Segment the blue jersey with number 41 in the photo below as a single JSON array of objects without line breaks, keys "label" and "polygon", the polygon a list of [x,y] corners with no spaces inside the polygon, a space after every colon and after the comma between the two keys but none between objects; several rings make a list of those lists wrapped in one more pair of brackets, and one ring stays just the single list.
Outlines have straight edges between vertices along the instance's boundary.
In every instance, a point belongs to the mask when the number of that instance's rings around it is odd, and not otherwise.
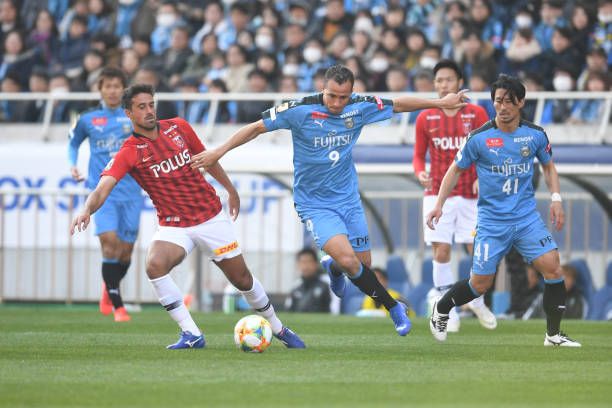
[{"label": "blue jersey with number 41", "polygon": [[393,102],[379,97],[352,95],[348,103],[341,113],[337,115],[330,112],[323,103],[322,93],[306,97],[298,101],[289,101],[263,112],[262,117],[268,131],[279,129],[290,129],[293,141],[294,186],[294,200],[297,208],[304,207],[328,207],[336,208],[359,198],[357,174],[352,157],[352,149],[365,125],[391,118],[393,114]]},{"label": "blue jersey with number 41", "polygon": [[547,136],[542,128],[522,119],[516,131],[509,133],[503,132],[496,127],[495,121],[491,120],[470,134],[456,156],[455,161],[458,167],[465,170],[475,163],[479,184],[478,215],[478,225],[506,223],[515,223],[532,215],[537,210],[532,180],[535,156],[544,165],[552,159],[552,150]]}]

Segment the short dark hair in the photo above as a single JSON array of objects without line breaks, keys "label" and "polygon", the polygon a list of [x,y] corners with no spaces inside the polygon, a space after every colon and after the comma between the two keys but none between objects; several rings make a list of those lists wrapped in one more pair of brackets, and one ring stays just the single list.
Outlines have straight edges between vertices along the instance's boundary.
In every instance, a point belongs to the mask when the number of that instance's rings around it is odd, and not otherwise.
[{"label": "short dark hair", "polygon": [[324,79],[326,84],[330,79],[340,84],[342,84],[346,82],[350,82],[352,87],[354,84],[354,75],[352,71],[344,65],[337,64],[328,68],[325,73]]},{"label": "short dark hair", "polygon": [[132,101],[135,96],[142,93],[147,93],[154,97],[155,93],[154,87],[148,84],[136,84],[131,86],[125,90],[122,96],[122,108],[130,110],[132,105]]},{"label": "short dark hair", "polygon": [[505,74],[500,74],[497,80],[492,84],[491,89],[491,100],[494,101],[495,99],[495,94],[497,89],[505,89],[507,93],[503,96],[509,96],[512,100],[515,105],[517,103],[525,98],[526,91],[524,86],[518,78]]},{"label": "short dark hair", "polygon": [[305,255],[311,256],[314,261],[318,263],[318,256],[315,250],[309,247],[306,247],[299,251],[296,255],[296,260]]},{"label": "short dark hair", "polygon": [[434,77],[440,69],[447,68],[453,70],[457,75],[458,79],[462,79],[463,78],[463,74],[461,69],[457,63],[456,62],[449,59],[445,59],[441,60],[434,66],[433,71]]},{"label": "short dark hair", "polygon": [[100,73],[98,80],[98,89],[102,89],[101,88],[105,79],[109,79],[116,78],[120,79],[123,87],[125,88],[127,85],[127,79],[125,73],[120,69],[116,67],[110,66],[106,66],[108,67],[104,67]]}]

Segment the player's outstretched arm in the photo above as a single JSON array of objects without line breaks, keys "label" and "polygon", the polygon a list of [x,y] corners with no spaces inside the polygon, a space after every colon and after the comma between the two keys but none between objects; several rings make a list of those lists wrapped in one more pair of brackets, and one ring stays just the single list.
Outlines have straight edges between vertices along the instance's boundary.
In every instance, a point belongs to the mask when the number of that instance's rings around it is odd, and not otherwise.
[{"label": "player's outstretched arm", "polygon": [[233,149],[252,140],[261,134],[267,132],[264,122],[261,119],[241,128],[224,143],[221,145],[213,149],[207,150],[193,156],[191,167],[208,169],[213,165],[228,152]]},{"label": "player's outstretched arm", "polygon": [[461,168],[453,161],[453,162],[447,171],[441,183],[435,206],[428,214],[426,218],[426,223],[430,229],[434,230],[437,223],[442,215],[442,210],[444,203],[456,185],[461,174],[465,170]]},{"label": "player's outstretched arm", "polygon": [[226,172],[218,162],[212,166],[208,169],[208,173],[214,178],[225,188],[229,195],[228,200],[228,206],[229,214],[235,222],[240,210],[240,199],[238,193]]},{"label": "player's outstretched arm", "polygon": [[551,194],[550,217],[551,222],[554,224],[557,231],[561,230],[565,222],[563,209],[560,192],[560,184],[557,171],[552,159],[545,164],[542,164],[543,172],[546,184]]},{"label": "player's outstretched arm", "polygon": [[85,203],[83,211],[75,217],[71,224],[70,232],[72,236],[77,231],[84,231],[89,224],[91,215],[100,208],[107,198],[114,187],[117,184],[117,180],[111,176],[102,176],[96,188],[88,197]]},{"label": "player's outstretched arm", "polygon": [[409,112],[422,109],[436,108],[445,109],[457,109],[466,105],[468,98],[466,94],[468,90],[462,90],[457,93],[451,93],[440,99],[427,99],[408,96],[402,96],[393,99],[393,108],[394,112]]}]

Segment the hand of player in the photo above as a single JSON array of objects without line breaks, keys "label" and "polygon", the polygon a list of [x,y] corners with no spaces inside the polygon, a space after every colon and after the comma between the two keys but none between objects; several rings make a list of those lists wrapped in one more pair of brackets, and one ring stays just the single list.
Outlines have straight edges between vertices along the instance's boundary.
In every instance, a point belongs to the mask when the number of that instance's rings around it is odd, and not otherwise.
[{"label": "hand of player", "polygon": [[473,194],[478,195],[479,191],[479,186],[478,179],[476,179],[473,184],[472,186],[472,190]]},{"label": "hand of player", "polygon": [[428,227],[432,230],[435,230],[435,224],[437,224],[439,220],[443,213],[442,214],[442,210],[440,207],[436,206],[433,210],[428,213],[426,217],[426,223]]},{"label": "hand of player", "polygon": [[205,169],[209,168],[217,162],[220,157],[215,148],[210,150],[206,150],[199,153],[193,156],[192,157],[191,168],[196,169],[200,168]]},{"label": "hand of player", "polygon": [[237,218],[240,210],[240,199],[238,194],[236,190],[229,192],[228,203],[229,214],[234,222]]},{"label": "hand of player", "polygon": [[564,209],[563,211],[562,203],[557,201],[553,201],[550,206],[550,220],[555,226],[556,231],[560,231],[562,228],[565,222]]},{"label": "hand of player", "polygon": [[82,174],[81,174],[76,166],[72,166],[70,169],[70,172],[73,179],[79,182],[84,180],[84,178]]},{"label": "hand of player", "polygon": [[455,94],[456,93],[450,93],[446,95],[446,96],[439,100],[441,109],[457,109],[462,107],[466,105],[469,98],[466,93],[469,91],[464,89]]},{"label": "hand of player", "polygon": [[86,213],[82,213],[75,217],[71,224],[70,233],[72,236],[76,231],[81,232],[85,230],[89,224],[90,222],[90,214]]},{"label": "hand of player", "polygon": [[432,185],[432,180],[428,173],[424,171],[421,171],[417,176],[417,178],[421,185],[427,190],[431,189]]}]

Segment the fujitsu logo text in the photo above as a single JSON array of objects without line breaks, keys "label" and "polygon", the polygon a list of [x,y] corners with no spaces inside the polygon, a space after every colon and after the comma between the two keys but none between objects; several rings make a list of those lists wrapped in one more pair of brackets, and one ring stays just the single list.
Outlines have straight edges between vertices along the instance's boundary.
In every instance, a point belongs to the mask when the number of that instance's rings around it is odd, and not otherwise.
[{"label": "fujitsu logo text", "polygon": [[158,164],[154,164],[149,167],[153,172],[156,178],[160,178],[159,177],[160,172],[166,174],[176,170],[182,167],[186,164],[190,163],[191,159],[190,154],[188,149],[186,149],[181,152],[177,154],[170,158],[164,160]]},{"label": "fujitsu logo text", "polygon": [[456,150],[460,149],[465,137],[449,136],[443,137],[436,137],[432,138],[433,143],[435,148],[443,150]]},{"label": "fujitsu logo text", "polygon": [[501,175],[505,177],[513,175],[527,174],[530,170],[531,166],[529,162],[521,163],[515,164],[505,163],[502,165],[491,165],[491,173]]},{"label": "fujitsu logo text", "polygon": [[352,135],[350,132],[349,134],[339,135],[334,135],[330,134],[330,135],[323,137],[314,137],[314,147],[332,148],[347,145],[351,143],[352,139]]}]

